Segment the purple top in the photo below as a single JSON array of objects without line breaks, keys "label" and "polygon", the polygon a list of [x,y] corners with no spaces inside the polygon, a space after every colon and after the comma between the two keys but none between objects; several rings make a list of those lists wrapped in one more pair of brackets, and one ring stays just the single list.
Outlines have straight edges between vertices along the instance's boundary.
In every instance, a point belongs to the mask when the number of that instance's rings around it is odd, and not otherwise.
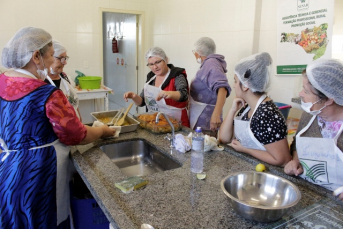
[{"label": "purple top", "polygon": [[[227,64],[223,55],[215,54],[211,54],[203,61],[201,65],[199,70],[198,70],[194,79],[191,83],[190,90],[190,94],[192,98],[196,101],[208,104],[215,105],[217,100],[217,93],[219,88],[226,88],[227,92],[227,97],[230,95],[231,89],[226,76],[227,69],[226,68]],[[200,126],[204,130],[210,130],[210,120],[215,106],[207,106],[199,117],[195,127]]]}]

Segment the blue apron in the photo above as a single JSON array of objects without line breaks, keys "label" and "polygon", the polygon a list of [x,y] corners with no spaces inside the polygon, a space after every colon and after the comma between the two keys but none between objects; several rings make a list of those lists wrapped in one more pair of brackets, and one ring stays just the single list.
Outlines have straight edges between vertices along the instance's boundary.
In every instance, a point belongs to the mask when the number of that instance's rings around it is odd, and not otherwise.
[{"label": "blue apron", "polygon": [[68,160],[69,148],[59,142],[45,111],[45,104],[49,97],[57,88],[50,85],[43,85],[22,98],[12,101],[6,101],[0,97],[0,136],[3,153],[0,154],[0,228],[57,228],[57,225],[64,225],[64,222],[69,220],[68,215],[69,211],[68,172]]}]

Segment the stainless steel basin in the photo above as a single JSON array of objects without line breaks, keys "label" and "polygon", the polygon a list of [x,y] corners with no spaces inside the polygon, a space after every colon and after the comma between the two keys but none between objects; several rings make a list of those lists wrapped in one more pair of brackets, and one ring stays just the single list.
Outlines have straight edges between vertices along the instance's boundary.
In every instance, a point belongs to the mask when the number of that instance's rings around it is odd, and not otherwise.
[{"label": "stainless steel basin", "polygon": [[108,145],[101,146],[100,148],[124,174],[129,176],[138,175],[147,175],[152,174],[158,172],[169,170],[181,167],[181,165],[161,152],[153,146],[143,140],[135,140],[129,141],[116,143]]}]

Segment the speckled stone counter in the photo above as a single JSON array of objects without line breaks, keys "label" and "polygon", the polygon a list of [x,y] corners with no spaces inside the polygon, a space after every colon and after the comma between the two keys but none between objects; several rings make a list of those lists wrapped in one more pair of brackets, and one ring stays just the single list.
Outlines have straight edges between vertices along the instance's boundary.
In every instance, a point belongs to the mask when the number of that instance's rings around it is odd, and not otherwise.
[{"label": "speckled stone counter", "polygon": [[[229,146],[225,146],[225,151],[213,151],[205,153],[204,164],[204,170],[207,174],[206,180],[198,180],[195,175],[190,172],[190,153],[183,154],[176,151],[170,151],[168,140],[163,139],[165,135],[154,135],[143,129],[139,128],[134,132],[122,134],[116,139],[99,140],[89,145],[75,147],[72,151],[72,158],[74,165],[112,225],[113,227],[125,229],[140,228],[143,223],[151,224],[155,229],[162,228],[266,228],[273,224],[266,224],[249,221],[236,214],[230,205],[228,199],[221,189],[220,184],[222,179],[232,172],[255,170],[255,166],[261,161],[246,155],[236,152]],[[142,139],[154,145],[165,154],[182,164],[180,168],[152,174],[142,177],[149,182],[145,187],[128,194],[123,193],[115,187],[114,183],[127,178],[120,170],[100,149],[99,146],[128,140]],[[301,179],[285,175],[282,168],[271,166],[265,163],[270,173],[284,177],[297,185],[302,194],[302,200],[284,218],[320,201],[324,201],[331,209],[341,211],[343,205],[325,189],[311,184]],[[187,135],[189,128],[184,128],[180,133]]]}]

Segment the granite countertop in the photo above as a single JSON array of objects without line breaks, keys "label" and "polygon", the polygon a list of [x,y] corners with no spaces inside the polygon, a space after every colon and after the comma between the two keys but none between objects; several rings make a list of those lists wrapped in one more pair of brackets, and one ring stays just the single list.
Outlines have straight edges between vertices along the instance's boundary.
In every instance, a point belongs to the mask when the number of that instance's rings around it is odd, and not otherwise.
[{"label": "granite countertop", "polygon": [[[143,223],[151,224],[155,229],[160,228],[269,228],[273,224],[253,222],[246,220],[235,213],[230,204],[228,199],[221,189],[220,184],[222,179],[232,172],[255,170],[255,165],[261,162],[250,156],[235,151],[227,145],[224,151],[212,151],[205,153],[204,162],[204,170],[207,174],[206,180],[198,180],[195,174],[190,172],[190,153],[183,154],[175,150],[171,152],[169,148],[169,141],[164,139],[164,135],[155,135],[139,127],[135,132],[120,134],[119,138],[113,139],[99,140],[88,145],[74,147],[72,151],[72,160],[77,170],[114,228],[128,229],[133,228],[140,228]],[[99,146],[122,141],[129,141],[135,139],[142,139],[153,144],[165,154],[182,164],[180,168],[152,174],[142,177],[149,182],[145,187],[128,194],[122,193],[114,184],[128,177],[120,171],[102,151]],[[332,193],[321,187],[309,183],[301,179],[286,175],[281,168],[263,163],[267,165],[268,172],[285,178],[293,182],[300,189],[302,196],[301,200],[282,220],[287,220],[291,215],[319,202],[324,202],[326,206],[335,211],[342,211],[342,203],[332,196]],[[185,128],[177,133],[187,135],[190,129]]]}]

